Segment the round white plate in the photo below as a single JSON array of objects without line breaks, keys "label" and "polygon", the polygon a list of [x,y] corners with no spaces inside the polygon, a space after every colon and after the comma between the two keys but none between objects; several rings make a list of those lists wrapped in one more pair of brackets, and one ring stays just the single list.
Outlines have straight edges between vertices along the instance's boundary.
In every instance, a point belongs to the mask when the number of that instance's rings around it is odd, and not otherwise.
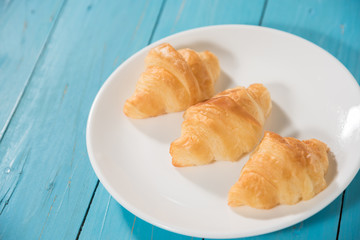
[{"label": "round white plate", "polygon": [[[281,229],[299,222],[311,216],[322,209],[335,199],[348,185],[356,174],[360,165],[360,88],[350,73],[339,61],[319,47],[303,39],[285,32],[257,26],[235,25],[223,25],[195,29],[177,34],[163,39],[143,49],[124,62],[107,80],[97,95],[89,115],[87,130],[87,147],[91,163],[101,182],[113,197],[128,210],[149,223],[174,232],[191,236],[211,238],[230,238],[257,235]],[[328,187],[309,201],[304,201],[292,206],[279,206],[269,210],[258,210],[247,207],[231,208],[227,206],[227,192],[238,179],[242,168],[248,159],[247,155],[236,163],[218,162],[205,166],[182,168],[172,167],[169,151],[170,143],[180,136],[182,113],[175,113],[142,120],[128,119],[122,112],[124,101],[133,94],[137,80],[144,69],[144,59],[151,47],[167,41],[176,48],[188,47],[198,51],[209,50],[216,54],[220,61],[222,72],[216,88],[218,92],[238,85],[247,87],[253,83],[263,83],[270,91],[273,102],[273,109],[264,129],[276,132],[283,136],[290,136],[302,139],[316,138],[327,143],[333,153],[327,175]]]}]

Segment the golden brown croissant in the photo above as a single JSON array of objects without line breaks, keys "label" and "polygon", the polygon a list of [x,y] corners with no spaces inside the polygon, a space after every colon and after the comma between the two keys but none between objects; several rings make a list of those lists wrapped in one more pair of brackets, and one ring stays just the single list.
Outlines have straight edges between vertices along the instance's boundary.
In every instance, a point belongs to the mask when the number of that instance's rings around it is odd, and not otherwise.
[{"label": "golden brown croissant", "polygon": [[189,49],[175,50],[170,44],[164,43],[150,50],[145,60],[146,68],[137,83],[134,94],[126,101],[123,110],[128,117],[135,118],[145,118],[160,115],[165,113],[181,111],[185,110],[190,106],[209,98],[214,95],[214,82],[218,79],[220,72],[220,67],[217,57],[209,51],[199,52]]},{"label": "golden brown croissant", "polygon": [[308,200],[321,191],[326,187],[326,182],[324,176],[328,168],[328,158],[327,153],[329,150],[326,144],[318,140],[314,139],[301,141],[290,137],[283,138],[277,134],[270,132],[266,132],[264,137],[259,145],[243,168],[238,182],[230,189],[228,197],[228,204],[233,207],[244,205],[248,205],[255,208],[266,209],[272,208],[279,204],[294,204],[302,200]]},{"label": "golden brown croissant", "polygon": [[179,167],[208,164],[214,160],[219,160],[236,161],[245,153],[251,151],[261,138],[263,126],[266,118],[269,114],[272,106],[269,91],[261,84],[253,84],[247,89],[243,87],[239,87],[227,90],[220,93],[205,102],[199,103],[187,109],[184,115],[184,121],[182,125],[181,137],[176,140],[171,144],[170,151],[173,165]]}]

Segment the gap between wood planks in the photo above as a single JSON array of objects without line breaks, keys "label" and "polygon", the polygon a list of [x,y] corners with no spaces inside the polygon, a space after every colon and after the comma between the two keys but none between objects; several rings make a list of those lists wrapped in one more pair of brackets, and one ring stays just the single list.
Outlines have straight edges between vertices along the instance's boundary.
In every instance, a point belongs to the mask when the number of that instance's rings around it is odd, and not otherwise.
[{"label": "gap between wood planks", "polygon": [[336,240],[338,240],[340,231],[341,223],[342,215],[343,207],[344,199],[346,191],[345,189],[342,194],[342,198],[341,202],[340,213],[338,224],[337,234],[336,236]]},{"label": "gap between wood planks", "polygon": [[[89,203],[82,221],[77,234],[76,239],[77,240],[79,239],[82,230],[89,212],[91,206],[95,195],[99,185],[99,180],[98,180],[94,189]],[[151,42],[152,44],[154,34],[156,30],[165,5],[166,0],[163,0],[156,20],[148,42],[147,44],[148,46]],[[135,216],[134,220],[134,222],[136,218]]]},{"label": "gap between wood planks", "polygon": [[98,179],[92,195],[89,203],[84,216],[78,231],[76,238],[76,240],[80,239],[79,238],[83,227],[88,214],[92,203],[97,189],[99,185],[99,181]]},{"label": "gap between wood planks", "polygon": [[261,26],[262,25],[264,16],[267,8],[268,0],[265,0],[263,8],[259,22],[259,26]]}]

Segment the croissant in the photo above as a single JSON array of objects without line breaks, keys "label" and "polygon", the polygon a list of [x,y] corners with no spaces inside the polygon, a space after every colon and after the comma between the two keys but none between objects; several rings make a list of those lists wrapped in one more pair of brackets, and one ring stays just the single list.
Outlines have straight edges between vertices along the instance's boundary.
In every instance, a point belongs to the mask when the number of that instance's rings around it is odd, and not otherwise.
[{"label": "croissant", "polygon": [[220,74],[220,67],[217,57],[209,51],[199,52],[189,49],[175,50],[170,44],[164,43],[150,50],[145,60],[146,68],[138,80],[134,94],[126,101],[123,110],[128,117],[135,118],[146,118],[172,112],[182,111],[186,109],[190,106],[209,98],[214,95],[214,85]]},{"label": "croissant", "polygon": [[327,186],[324,177],[328,168],[328,158],[327,153],[329,149],[325,143],[315,139],[301,141],[290,137],[283,138],[277,134],[270,132],[266,132],[261,142],[248,161],[243,168],[239,180],[231,188],[228,195],[228,205],[234,207],[244,205],[248,205],[255,208],[266,209],[272,208],[279,204],[294,204],[302,200],[308,200],[321,191]]},{"label": "croissant", "polygon": [[199,103],[187,109],[184,115],[184,119],[182,126],[181,137],[171,143],[170,150],[173,165],[179,167],[208,164],[214,160],[236,161],[245,153],[250,152],[260,140],[264,123],[271,110],[272,105],[270,95],[267,89],[261,84],[253,84],[247,88],[241,87],[225,90],[207,101]]}]

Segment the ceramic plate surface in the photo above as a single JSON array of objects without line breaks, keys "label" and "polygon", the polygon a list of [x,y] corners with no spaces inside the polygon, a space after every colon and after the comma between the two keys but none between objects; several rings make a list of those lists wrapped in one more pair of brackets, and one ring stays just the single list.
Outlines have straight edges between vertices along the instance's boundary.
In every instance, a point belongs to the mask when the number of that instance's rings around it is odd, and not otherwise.
[{"label": "ceramic plate surface", "polygon": [[[177,34],[163,39],[143,49],[124,62],[107,80],[97,95],[89,115],[87,130],[87,147],[91,163],[102,184],[119,203],[134,214],[150,223],[170,231],[191,236],[211,238],[231,238],[257,235],[278,230],[299,222],[313,215],[329,204],[347,187],[358,171],[360,164],[360,89],[354,78],[342,64],[328,53],[317,46],[299,37],[280,31],[262,27],[239,25],[224,25],[195,29]],[[263,83],[270,91],[273,103],[273,110],[264,128],[284,136],[290,136],[302,139],[316,138],[327,143],[332,152],[329,169],[326,176],[328,187],[312,199],[292,206],[279,206],[269,210],[258,210],[247,207],[231,208],[227,206],[227,192],[238,179],[242,168],[249,158],[246,156],[236,163],[220,162],[200,167],[176,168],[172,166],[169,151],[170,143],[181,135],[182,112],[141,120],[128,119],[122,111],[125,100],[134,92],[136,83],[144,67],[144,59],[151,47],[167,41],[176,48],[188,47],[198,51],[209,50],[216,54],[220,61],[222,72],[216,88],[217,92],[240,85],[248,87],[251,83]]]}]

